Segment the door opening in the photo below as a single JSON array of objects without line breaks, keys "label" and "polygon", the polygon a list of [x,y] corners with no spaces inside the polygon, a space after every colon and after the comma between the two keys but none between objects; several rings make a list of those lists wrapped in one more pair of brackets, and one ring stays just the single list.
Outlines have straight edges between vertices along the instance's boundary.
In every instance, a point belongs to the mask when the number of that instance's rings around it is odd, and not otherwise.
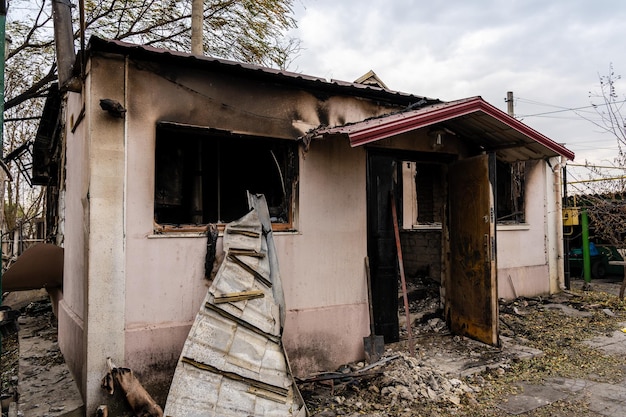
[{"label": "door opening", "polygon": [[[372,300],[376,334],[383,335],[386,343],[396,342],[407,338],[407,326],[412,325],[412,333],[417,335],[429,332],[461,334],[491,344],[497,344],[497,292],[496,283],[494,201],[490,163],[494,157],[482,156],[452,163],[450,159],[437,161],[430,155],[400,154],[368,152],[368,199],[368,255],[370,260],[372,285]],[[407,321],[400,278],[389,196],[393,190],[396,197],[400,227],[400,237],[410,314]],[[480,277],[479,291],[473,286]]]}]

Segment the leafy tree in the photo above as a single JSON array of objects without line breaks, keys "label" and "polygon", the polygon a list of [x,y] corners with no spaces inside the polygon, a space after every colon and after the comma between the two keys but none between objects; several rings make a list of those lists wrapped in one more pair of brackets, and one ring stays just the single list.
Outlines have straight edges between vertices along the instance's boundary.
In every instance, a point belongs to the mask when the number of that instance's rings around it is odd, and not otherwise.
[{"label": "leafy tree", "polygon": [[[204,0],[204,50],[208,55],[268,66],[286,67],[289,62],[289,58],[298,48],[298,41],[284,37],[285,31],[297,25],[292,15],[292,0]],[[106,38],[122,40],[182,51],[190,51],[191,1],[155,0],[126,1],[111,0],[107,1],[85,1],[86,14],[85,18],[87,31]]]},{"label": "leafy tree", "polygon": [[[11,40],[6,56],[5,83],[5,103],[4,156],[20,146],[34,139],[45,96],[50,85],[57,80],[51,2],[42,0],[11,0],[7,16],[7,38]],[[299,49],[299,41],[285,36],[286,32],[297,25],[293,15],[293,0],[204,0],[203,49],[207,55],[284,69],[290,64],[290,60]],[[80,7],[72,7],[75,48],[79,50],[92,35],[181,51],[190,51],[192,1],[158,0],[84,0],[84,15],[81,20]],[[7,182],[6,203],[4,213],[4,234],[25,223],[23,216],[36,217],[43,208],[42,190],[32,190],[26,180]],[[9,166],[14,178],[19,178],[17,161],[10,161]]]},{"label": "leafy tree", "polygon": [[[284,69],[290,64],[290,60],[299,49],[299,40],[285,37],[286,31],[297,26],[293,15],[293,0],[204,0],[204,52],[212,56]],[[109,0],[99,1],[87,0],[84,4],[84,30],[86,39],[92,35],[181,51],[190,51],[191,1],[159,0]],[[49,1],[13,0],[8,12],[7,35],[13,40],[6,59],[7,71],[7,84],[13,86],[5,101],[5,111],[27,100],[42,96],[51,82],[56,80],[51,9]],[[79,10],[74,6],[74,18],[75,38],[78,44],[81,36]],[[16,78],[11,77],[11,67],[21,76]],[[34,68],[42,68],[35,75],[29,71]]]}]

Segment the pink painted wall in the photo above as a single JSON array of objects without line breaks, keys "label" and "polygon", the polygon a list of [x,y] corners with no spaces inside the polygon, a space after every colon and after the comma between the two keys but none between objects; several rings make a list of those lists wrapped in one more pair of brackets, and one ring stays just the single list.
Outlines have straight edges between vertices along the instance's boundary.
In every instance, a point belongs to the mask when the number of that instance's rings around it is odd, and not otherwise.
[{"label": "pink painted wall", "polygon": [[[85,88],[85,117],[74,133],[67,133],[68,153],[64,240],[66,251],[66,288],[59,318],[60,345],[82,387],[88,410],[104,398],[99,382],[107,355],[113,355],[120,364],[132,367],[159,401],[164,401],[180,350],[207,290],[204,267],[207,237],[193,233],[156,235],[153,230],[155,125],[159,120],[226,129],[252,135],[294,139],[323,122],[331,125],[361,120],[393,110],[371,102],[343,97],[319,99],[307,92],[220,75],[178,68],[153,71],[129,61],[94,57]],[[313,141],[308,152],[300,152],[300,173],[294,232],[274,233],[287,308],[284,341],[295,374],[302,376],[363,358],[362,337],[369,335],[369,326],[364,258],[367,253],[366,193],[366,149],[350,147],[347,139]],[[518,253],[526,239],[537,239],[543,223],[542,199],[529,216],[530,229],[507,232],[498,241],[499,268],[507,272],[538,270],[547,263],[536,246],[523,262],[507,253]],[[425,134],[414,134],[380,142],[377,146],[429,151]],[[125,119],[113,119],[98,107],[99,98],[117,98],[128,110]],[[82,107],[81,96],[71,94],[67,114],[68,127],[77,119]],[[463,143],[452,143],[446,152],[462,151]],[[178,72],[175,82],[162,75],[171,70]]]},{"label": "pink painted wall", "polygon": [[[339,365],[361,358],[363,354],[362,337],[369,335],[369,325],[365,265],[364,261],[367,251],[365,149],[351,149],[348,140],[314,142],[309,151],[301,160],[300,171],[301,176],[298,215],[297,234],[279,234],[275,238],[284,285],[288,317],[284,335],[284,342],[290,357],[292,368],[296,374],[303,375],[324,369],[336,369]],[[321,356],[325,356],[324,362],[316,360]]]}]

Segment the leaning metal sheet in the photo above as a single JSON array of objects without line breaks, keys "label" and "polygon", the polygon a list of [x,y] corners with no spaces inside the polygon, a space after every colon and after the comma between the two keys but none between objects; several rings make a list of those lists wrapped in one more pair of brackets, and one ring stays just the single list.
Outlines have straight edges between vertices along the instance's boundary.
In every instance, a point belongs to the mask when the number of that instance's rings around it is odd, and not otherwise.
[{"label": "leaning metal sheet", "polygon": [[271,272],[267,240],[262,231],[262,224],[255,209],[237,221],[226,226],[223,245],[225,252],[224,260],[209,290],[193,324],[184,346],[174,376],[165,407],[165,415],[170,417],[207,416],[248,416],[281,417],[285,416],[302,417],[307,415],[307,411],[293,379],[281,340],[280,306],[275,300],[272,279],[279,279],[278,271]]}]

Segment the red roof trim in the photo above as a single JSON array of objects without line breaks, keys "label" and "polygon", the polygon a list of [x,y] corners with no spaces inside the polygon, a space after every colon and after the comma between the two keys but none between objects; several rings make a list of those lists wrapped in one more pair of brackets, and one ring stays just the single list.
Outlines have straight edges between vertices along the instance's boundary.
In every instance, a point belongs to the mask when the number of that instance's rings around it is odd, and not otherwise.
[{"label": "red roof trim", "polygon": [[478,112],[482,112],[492,117],[549,149],[571,160],[574,158],[574,153],[570,150],[559,144],[486,102],[480,96],[467,99],[432,105],[430,109],[424,108],[365,121],[352,125],[328,129],[327,133],[341,133],[349,135],[351,147],[359,146],[430,125]]}]

